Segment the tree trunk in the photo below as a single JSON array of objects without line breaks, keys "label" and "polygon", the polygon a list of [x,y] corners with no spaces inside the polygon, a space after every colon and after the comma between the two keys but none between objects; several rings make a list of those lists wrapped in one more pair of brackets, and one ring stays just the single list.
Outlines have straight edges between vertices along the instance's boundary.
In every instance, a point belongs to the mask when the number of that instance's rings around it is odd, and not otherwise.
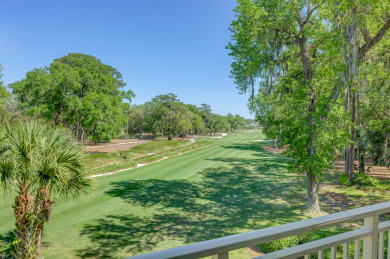
[{"label": "tree trunk", "polygon": [[348,98],[346,98],[346,109],[348,112],[349,100],[352,96],[352,109],[351,120],[352,124],[351,133],[351,145],[349,148],[349,154],[346,154],[346,172],[349,176],[349,182],[352,183],[354,178],[354,149],[356,129],[356,93],[351,93],[352,82],[355,81],[358,75],[357,67],[358,55],[358,47],[357,30],[358,30],[356,14],[356,9],[351,12],[352,19],[352,23],[346,26],[346,30],[347,48],[345,52],[345,61],[347,69],[346,71],[344,80],[346,85],[348,86]]},{"label": "tree trunk", "polygon": [[80,136],[79,132],[80,128],[80,124],[78,119],[77,124],[76,137],[78,142],[80,140],[79,136]]},{"label": "tree trunk", "polygon": [[45,222],[48,222],[50,218],[51,210],[51,206],[54,202],[50,199],[50,189],[46,187],[42,187],[41,189],[37,191],[37,195],[36,196],[34,212],[36,216],[35,229],[36,229],[35,234],[36,258],[40,258],[42,242],[42,234]]},{"label": "tree trunk", "polygon": [[[300,48],[301,61],[302,63],[306,86],[311,90],[308,94],[308,96],[310,99],[310,104],[308,108],[307,123],[309,130],[307,134],[308,136],[308,143],[307,157],[316,156],[316,151],[313,146],[315,145],[316,139],[315,140],[316,130],[315,125],[313,125],[313,115],[316,111],[316,101],[317,97],[315,89],[310,87],[312,76],[313,76],[312,65],[310,58],[310,50],[307,44],[307,38],[303,35],[298,39],[298,43]],[[312,211],[320,211],[319,203],[318,199],[319,183],[314,174],[307,171],[306,174],[307,198],[305,209]]]},{"label": "tree trunk", "polygon": [[16,225],[16,230],[14,234],[16,242],[15,245],[15,250],[14,254],[16,258],[20,258],[24,259],[35,258],[34,239],[34,221],[33,214],[34,200],[32,195],[28,192],[27,186],[20,187],[19,195],[15,197],[14,214],[16,220],[15,227]]},{"label": "tree trunk", "polygon": [[81,127],[81,132],[82,142],[84,145],[85,139],[85,132],[83,127]]},{"label": "tree trunk", "polygon": [[[347,146],[345,148],[345,173],[349,175],[350,169],[350,148],[351,147]],[[345,111],[348,112],[350,108],[349,109],[350,105],[350,88],[348,87],[346,91],[345,100]]]},{"label": "tree trunk", "polygon": [[349,172],[349,182],[352,183],[353,183],[354,177],[354,153],[356,134],[356,125],[355,127],[356,119],[356,100],[357,98],[356,93],[352,93],[352,118],[351,123],[352,121],[351,140],[352,144],[351,144],[349,156],[350,161],[349,162],[349,167],[350,165]]},{"label": "tree trunk", "polygon": [[385,134],[385,138],[383,146],[383,161],[386,166],[387,162],[388,164],[387,153],[388,140],[390,133],[385,133],[384,136]]},{"label": "tree trunk", "polygon": [[359,156],[359,173],[364,174],[365,174],[365,155],[364,153],[360,153]]},{"label": "tree trunk", "polygon": [[127,138],[126,136],[127,140],[129,137],[129,117],[127,117],[127,123],[126,130],[126,134]]},{"label": "tree trunk", "polygon": [[313,211],[320,211],[319,201],[318,197],[319,185],[319,181],[316,180],[314,175],[310,173],[306,173],[306,177],[307,197],[307,202],[305,208],[306,210]]},{"label": "tree trunk", "polygon": [[357,93],[357,105],[358,109],[357,107],[358,111],[357,109],[358,113],[358,125],[361,126],[361,122],[360,109],[360,93]]}]

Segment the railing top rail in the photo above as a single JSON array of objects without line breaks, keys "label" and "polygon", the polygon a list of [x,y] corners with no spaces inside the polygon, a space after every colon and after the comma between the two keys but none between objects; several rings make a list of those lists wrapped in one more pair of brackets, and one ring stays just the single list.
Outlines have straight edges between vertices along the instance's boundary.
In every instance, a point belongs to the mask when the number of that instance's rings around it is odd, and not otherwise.
[{"label": "railing top rail", "polygon": [[196,258],[208,256],[233,250],[287,237],[325,228],[360,219],[373,215],[385,213],[390,211],[390,201],[377,204],[345,211],[305,220],[268,228],[253,231],[219,238],[183,246],[169,249],[136,256],[131,258],[136,259],[169,258]]}]

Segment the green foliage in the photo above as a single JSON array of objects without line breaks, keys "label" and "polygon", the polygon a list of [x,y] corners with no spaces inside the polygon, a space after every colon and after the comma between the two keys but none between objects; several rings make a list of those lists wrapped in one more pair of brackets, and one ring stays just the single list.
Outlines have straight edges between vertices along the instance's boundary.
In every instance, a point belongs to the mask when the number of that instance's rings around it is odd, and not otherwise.
[{"label": "green foliage", "polygon": [[[318,208],[309,197],[318,190],[315,186],[322,177],[324,172],[332,168],[335,153],[350,144],[350,129],[355,126],[352,122],[341,93],[357,93],[359,77],[356,66],[365,67],[362,63],[378,64],[389,58],[385,55],[389,39],[383,35],[387,30],[378,30],[383,26],[388,29],[389,20],[376,18],[384,17],[390,8],[380,2],[363,2],[356,5],[348,1],[322,1],[310,2],[302,0],[298,1],[276,1],[237,0],[235,11],[235,19],[231,24],[230,30],[232,35],[227,47],[234,60],[231,66],[231,74],[240,93],[252,90],[250,107],[268,137],[276,140],[287,147],[286,155],[290,158],[289,168],[291,172],[304,173],[308,176],[308,200],[307,207]],[[364,84],[371,80],[376,82],[369,87],[377,89],[375,98],[371,98],[371,107],[378,100],[377,115],[381,114],[381,120],[375,120],[382,130],[390,128],[384,117],[390,115],[387,95],[381,94],[389,85],[385,79],[387,73],[375,73],[371,65],[366,66],[364,76],[366,80],[359,80]],[[377,34],[379,40],[367,45],[371,39],[370,32]],[[380,58],[370,56],[366,61],[364,57],[376,53],[379,49],[382,54]],[[255,83],[259,93],[254,97]],[[370,74],[378,76],[371,79]]]},{"label": "green foliage", "polygon": [[39,116],[49,120],[53,120],[57,124],[70,125],[78,139],[84,139],[84,134],[95,142],[110,141],[113,135],[119,133],[124,121],[124,115],[121,111],[122,98],[129,100],[135,95],[131,91],[123,92],[119,91],[125,84],[120,73],[114,68],[108,65],[104,65],[95,57],[83,54],[75,53],[71,53],[66,56],[54,60],[49,67],[42,68],[31,71],[26,74],[26,78],[18,82],[9,85],[20,102],[20,108],[26,111],[26,113],[35,116]]},{"label": "green foliage", "polygon": [[[305,233],[281,239],[272,241],[259,245],[259,247],[262,252],[269,253],[306,243],[321,239],[332,236],[339,233],[350,231],[349,229],[340,228],[335,231],[321,230]],[[350,254],[354,254],[354,244],[350,242],[349,247]],[[324,258],[331,259],[329,249],[325,251]],[[336,247],[339,253],[343,251],[341,246]],[[317,256],[314,252],[310,258],[317,258]]]},{"label": "green foliage", "polygon": [[3,75],[2,72],[4,70],[0,63],[0,122],[3,122],[7,116],[7,106],[9,106],[11,99],[11,93],[7,91],[6,86],[5,88],[4,83],[2,80]]},{"label": "green foliage", "polygon": [[71,143],[71,139],[65,130],[54,126],[34,121],[17,121],[0,125],[0,147],[3,151],[0,155],[0,196],[4,189],[12,190],[16,193],[15,202],[13,206],[16,223],[15,239],[21,241],[15,243],[15,256],[25,258],[40,257],[41,241],[40,237],[43,230],[44,223],[49,221],[52,201],[50,194],[54,193],[64,197],[72,197],[87,196],[94,188],[94,180],[86,177],[86,172],[82,163],[83,152],[82,146],[77,143]]},{"label": "green foliage", "polygon": [[340,183],[343,185],[351,187],[352,186],[356,186],[360,188],[374,190],[383,191],[390,190],[390,181],[388,180],[380,180],[372,176],[364,174],[355,174],[354,180],[351,184],[348,180],[348,175],[344,174],[343,174],[341,175],[340,176]]},{"label": "green foliage", "polygon": [[183,138],[192,133],[196,134],[205,132],[207,124],[210,133],[213,126],[226,131],[226,124],[221,125],[220,121],[226,119],[223,116],[217,117],[222,119],[214,121],[214,126],[211,122],[211,114],[209,114],[206,121],[203,120],[201,110],[194,105],[190,105],[182,103],[175,94],[170,93],[163,95],[158,95],[150,101],[141,105],[135,105],[131,108],[130,117],[129,133],[136,133],[141,139],[143,131],[151,133],[155,136],[159,132],[170,139],[178,136]]},{"label": "green foliage", "polygon": [[383,165],[386,163],[387,147],[386,148],[384,147],[385,139],[385,135],[382,130],[368,129],[367,134],[367,139],[370,143],[371,144],[370,153],[373,159],[374,164],[377,165]]},{"label": "green foliage", "polygon": [[4,82],[2,80],[3,75],[2,72],[4,70],[0,63],[0,110],[4,109],[4,107],[10,99],[11,95],[10,94],[7,90],[4,85]]}]

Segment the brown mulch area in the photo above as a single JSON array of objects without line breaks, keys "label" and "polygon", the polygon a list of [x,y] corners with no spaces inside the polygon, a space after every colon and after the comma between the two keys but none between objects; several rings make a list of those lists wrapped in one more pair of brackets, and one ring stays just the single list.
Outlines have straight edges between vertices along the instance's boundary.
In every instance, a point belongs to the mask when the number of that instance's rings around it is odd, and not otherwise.
[{"label": "brown mulch area", "polygon": [[264,150],[268,152],[275,153],[279,154],[286,150],[287,148],[283,146],[284,147],[275,148],[275,146],[266,146],[265,145]]},{"label": "brown mulch area", "polygon": [[[385,166],[377,166],[373,164],[373,162],[372,158],[368,158],[365,160],[366,172],[367,174],[382,180],[390,180],[390,168]],[[343,158],[337,158],[334,164],[334,170],[338,172],[344,172],[345,170],[345,163]],[[354,162],[355,168],[358,168],[359,163],[357,159]]]},{"label": "brown mulch area", "polygon": [[260,248],[256,245],[253,246],[244,248],[250,253],[250,255],[254,257],[258,257],[264,255],[264,253],[259,249]]},{"label": "brown mulch area", "polygon": [[107,143],[101,143],[96,145],[92,144],[87,144],[84,148],[85,151],[89,153],[111,152],[119,151],[123,151],[127,150],[132,147],[149,142],[150,140],[129,139],[113,139],[111,142]]},{"label": "brown mulch area", "polygon": [[[345,173],[345,160],[341,157],[335,160],[334,166],[334,170],[330,174],[332,178],[336,178],[338,180],[325,181],[321,184],[320,188],[321,196],[325,198],[320,201],[329,205],[329,209],[328,213],[333,213],[346,210],[353,208],[360,207],[387,201],[388,199],[388,195],[384,195],[384,193],[366,190],[371,194],[364,197],[350,193],[349,195],[344,194],[335,192],[335,188],[343,188],[339,182],[338,179],[341,174]],[[366,171],[368,170],[367,174],[375,177],[381,180],[390,180],[390,168],[383,166],[374,166],[371,158],[367,158],[365,162],[366,164]],[[358,160],[354,161],[356,168],[358,167]]]}]

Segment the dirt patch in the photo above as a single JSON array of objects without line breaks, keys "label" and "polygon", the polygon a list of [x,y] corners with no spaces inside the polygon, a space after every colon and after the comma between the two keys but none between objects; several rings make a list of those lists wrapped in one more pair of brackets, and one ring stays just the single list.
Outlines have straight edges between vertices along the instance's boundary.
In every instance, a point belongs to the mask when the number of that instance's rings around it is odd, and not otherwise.
[{"label": "dirt patch", "polygon": [[254,257],[258,257],[264,255],[264,253],[259,249],[260,248],[256,245],[253,246],[244,248],[250,253],[250,255]]},{"label": "dirt patch", "polygon": [[91,144],[89,144],[85,145],[84,150],[89,153],[103,153],[110,152],[123,151],[127,150],[132,147],[149,142],[150,140],[129,139],[114,139],[109,143],[101,143],[97,145]]},{"label": "dirt patch", "polygon": [[[367,158],[365,162],[366,170],[366,174],[377,178],[381,180],[390,180],[390,168],[385,166],[378,166],[374,165],[372,158]],[[335,161],[334,166],[334,170],[338,172],[345,172],[345,162],[343,158],[339,158]],[[354,163],[355,169],[358,168],[359,164],[358,160],[355,160]],[[354,173],[358,172],[356,169]]]},{"label": "dirt patch", "polygon": [[275,153],[279,154],[283,152],[288,148],[284,147],[275,148],[275,146],[266,146],[265,145],[264,150],[268,152]]},{"label": "dirt patch", "polygon": [[[351,189],[347,194],[343,191],[346,187],[341,185],[339,181],[340,175],[345,173],[345,160],[340,156],[334,163],[334,170],[328,173],[327,174],[326,179],[320,185],[320,195],[321,203],[325,203],[327,206],[326,213],[333,213],[359,207],[363,207],[368,205],[388,201],[388,192],[379,192],[366,190],[362,191]],[[371,158],[366,159],[366,171],[369,167],[369,171],[367,174],[382,180],[390,180],[390,168],[382,166],[374,166]],[[355,168],[359,167],[357,159],[355,162]]]}]

